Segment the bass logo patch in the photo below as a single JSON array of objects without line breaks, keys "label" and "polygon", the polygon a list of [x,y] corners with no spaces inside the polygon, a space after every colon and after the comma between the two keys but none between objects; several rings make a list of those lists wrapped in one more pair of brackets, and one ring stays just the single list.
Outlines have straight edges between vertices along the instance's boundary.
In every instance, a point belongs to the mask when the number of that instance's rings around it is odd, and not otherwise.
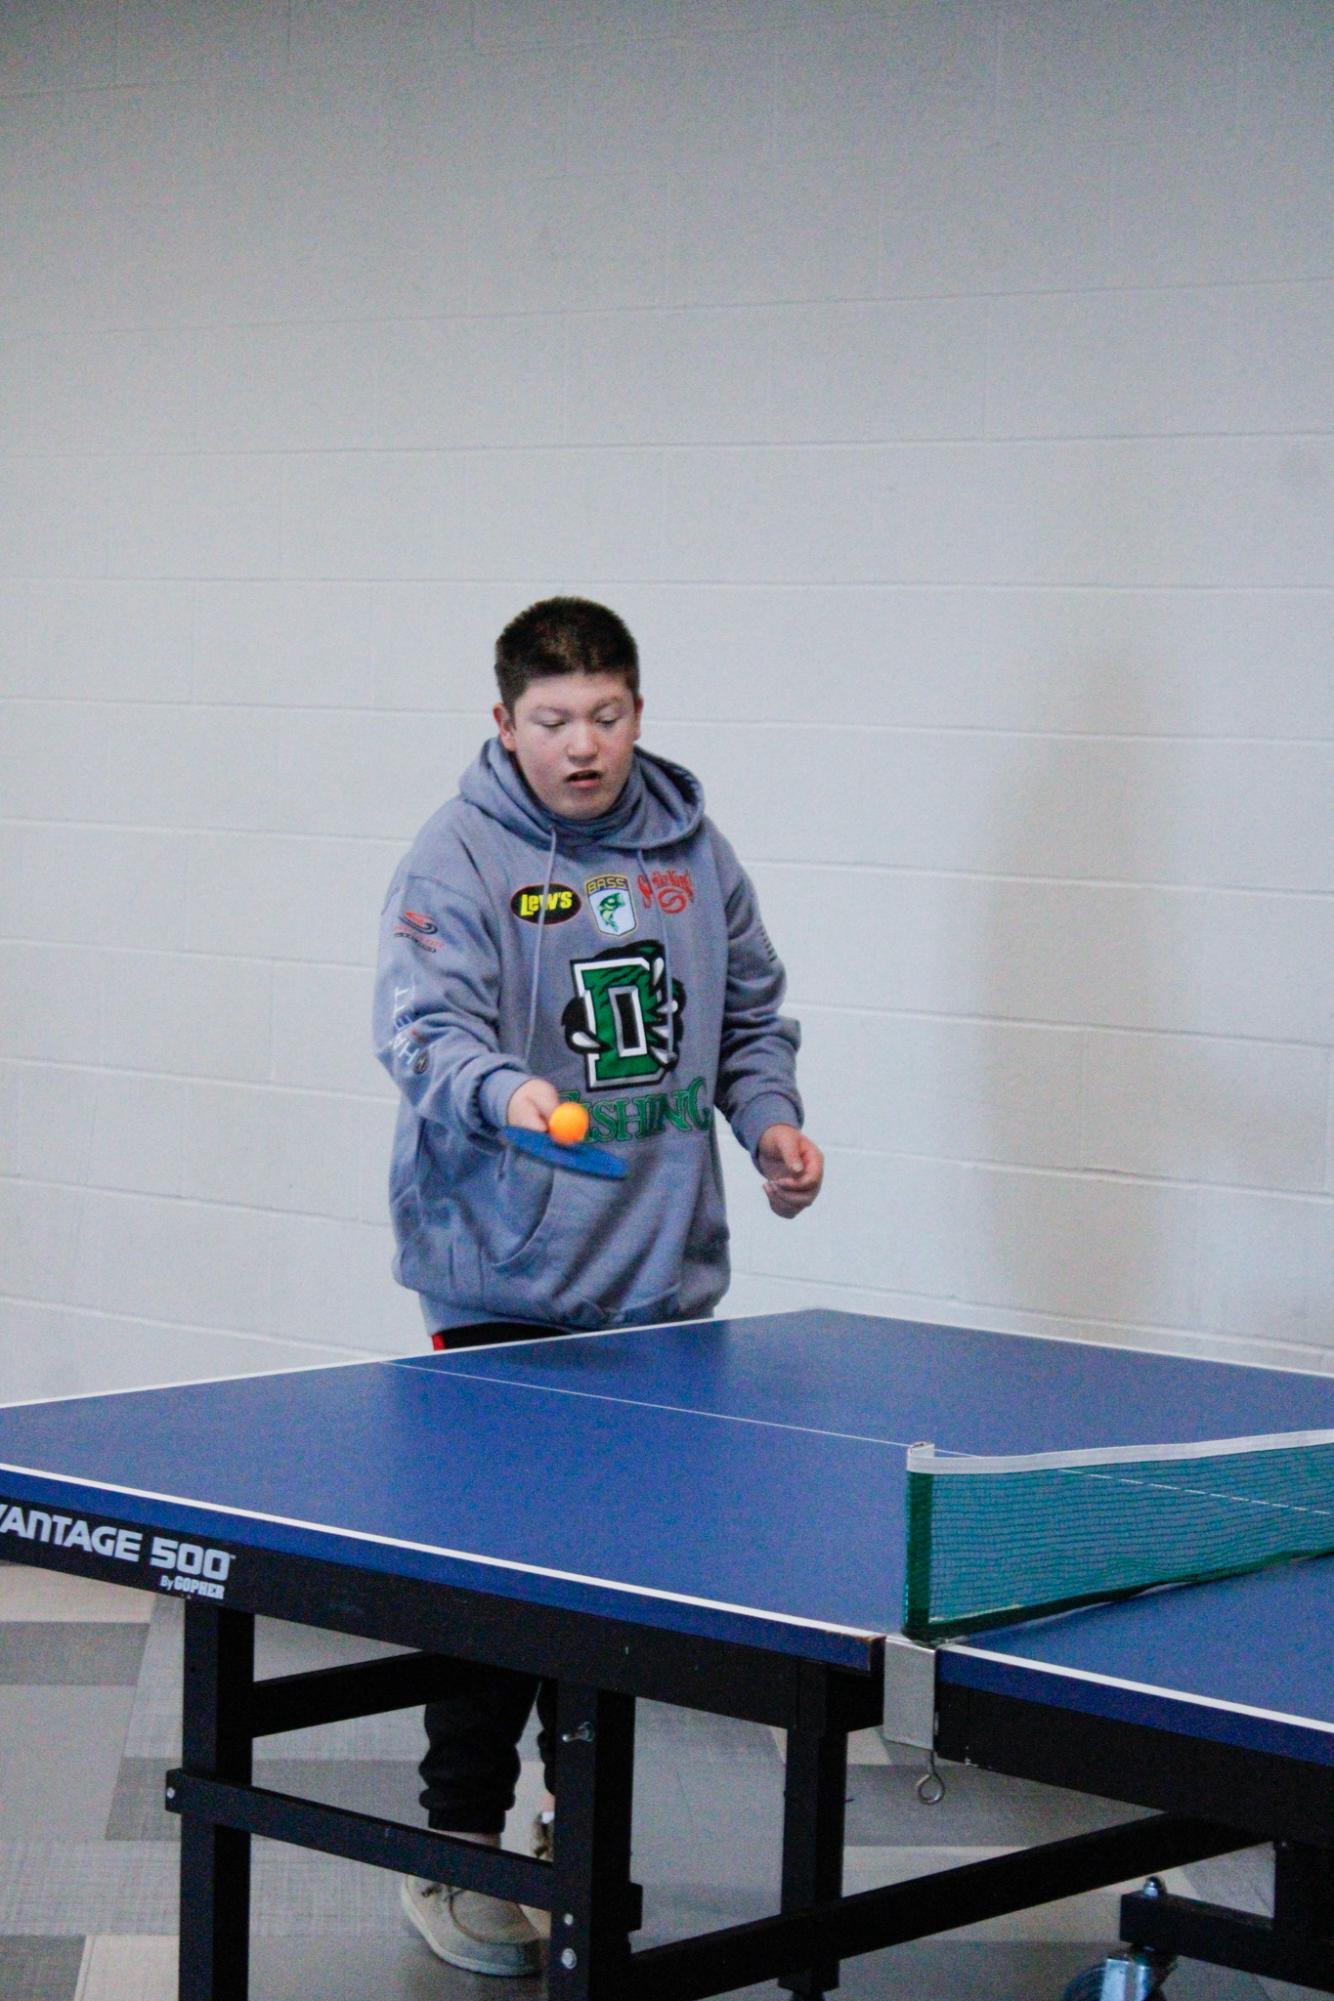
[{"label": "bass logo patch", "polygon": [[613,937],[623,936],[637,928],[638,918],[628,876],[613,873],[599,875],[587,880],[584,885],[584,894],[599,931]]}]

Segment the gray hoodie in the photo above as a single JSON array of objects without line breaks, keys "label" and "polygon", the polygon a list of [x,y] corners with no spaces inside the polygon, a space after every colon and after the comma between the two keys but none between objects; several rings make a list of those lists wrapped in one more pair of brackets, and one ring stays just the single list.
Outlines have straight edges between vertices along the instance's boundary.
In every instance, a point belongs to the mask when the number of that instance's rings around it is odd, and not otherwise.
[{"label": "gray hoodie", "polygon": [[[550,814],[529,790],[511,756],[492,738],[462,778],[459,793],[427,822],[392,879],[382,915],[374,1020],[376,1053],[402,1092],[389,1179],[398,1279],[424,1296],[441,1326],[492,1317],[538,1320],[589,1329],[708,1313],[729,1283],[728,1239],[714,1113],[721,1112],[751,1155],[768,1125],[802,1122],[795,1077],[798,1024],[779,1016],[785,976],[759,918],[754,891],[729,844],[704,814],[701,785],[687,770],[639,750],[616,806],[595,821],[573,821]],[[592,1139],[626,1160],[627,1179],[611,1182],[551,1168],[504,1145],[497,1135],[514,1089],[535,1075],[589,1107]]]}]

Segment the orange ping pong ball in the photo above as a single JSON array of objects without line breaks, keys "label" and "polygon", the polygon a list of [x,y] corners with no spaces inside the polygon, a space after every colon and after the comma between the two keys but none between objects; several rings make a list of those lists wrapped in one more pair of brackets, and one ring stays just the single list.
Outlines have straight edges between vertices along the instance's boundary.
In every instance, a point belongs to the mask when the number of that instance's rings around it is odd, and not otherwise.
[{"label": "orange ping pong ball", "polygon": [[589,1113],[583,1104],[572,1101],[564,1101],[557,1105],[549,1116],[547,1129],[551,1139],[562,1145],[574,1145],[584,1140],[589,1128]]}]

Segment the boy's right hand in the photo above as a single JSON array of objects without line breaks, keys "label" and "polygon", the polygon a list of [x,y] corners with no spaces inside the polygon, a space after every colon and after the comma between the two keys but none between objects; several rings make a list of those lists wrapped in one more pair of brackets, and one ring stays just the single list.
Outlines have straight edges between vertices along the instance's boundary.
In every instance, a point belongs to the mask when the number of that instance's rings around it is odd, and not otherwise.
[{"label": "boy's right hand", "polygon": [[546,1131],[550,1115],[559,1102],[559,1094],[553,1084],[543,1078],[530,1078],[513,1093],[507,1105],[506,1123],[513,1126],[542,1132]]}]

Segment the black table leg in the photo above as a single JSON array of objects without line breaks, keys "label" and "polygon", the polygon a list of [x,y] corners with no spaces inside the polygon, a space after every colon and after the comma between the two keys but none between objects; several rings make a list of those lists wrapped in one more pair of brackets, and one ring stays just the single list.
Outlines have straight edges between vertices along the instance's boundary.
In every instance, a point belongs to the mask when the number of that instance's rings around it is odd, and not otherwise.
[{"label": "black table leg", "polygon": [[562,1683],[559,1692],[557,1728],[559,1738],[554,1863],[556,1899],[552,1913],[547,1992],[553,2001],[624,2001],[629,1965],[629,1930],[637,1921],[630,1869],[634,1736],[634,1698]]},{"label": "black table leg", "polygon": [[[248,1991],[250,1858],[250,1835],[183,1815],[181,1833],[179,2001],[246,2001]],[[186,1603],[183,1710],[183,1770],[194,1775],[248,1784],[252,1775],[251,1701],[253,1688],[254,1616],[201,1601]]]},{"label": "black table leg", "polygon": [[1121,1936],[1130,1943],[1334,1994],[1334,1852],[1303,1843],[1280,1840],[1275,1843],[1273,1918],[1168,1893],[1156,1882],[1122,1899]]},{"label": "black table leg", "polygon": [[[786,1914],[842,1895],[847,1774],[847,1731],[817,1727],[790,1729],[787,1736],[781,1908]],[[839,1985],[839,1962],[834,1955],[822,1955],[808,1968],[781,1976],[780,1985],[804,2001],[814,2001]]]},{"label": "black table leg", "polygon": [[1275,1845],[1274,1874],[1274,1916],[1276,1925],[1307,1937],[1334,1942],[1334,1851],[1292,1842],[1279,1841]]}]

